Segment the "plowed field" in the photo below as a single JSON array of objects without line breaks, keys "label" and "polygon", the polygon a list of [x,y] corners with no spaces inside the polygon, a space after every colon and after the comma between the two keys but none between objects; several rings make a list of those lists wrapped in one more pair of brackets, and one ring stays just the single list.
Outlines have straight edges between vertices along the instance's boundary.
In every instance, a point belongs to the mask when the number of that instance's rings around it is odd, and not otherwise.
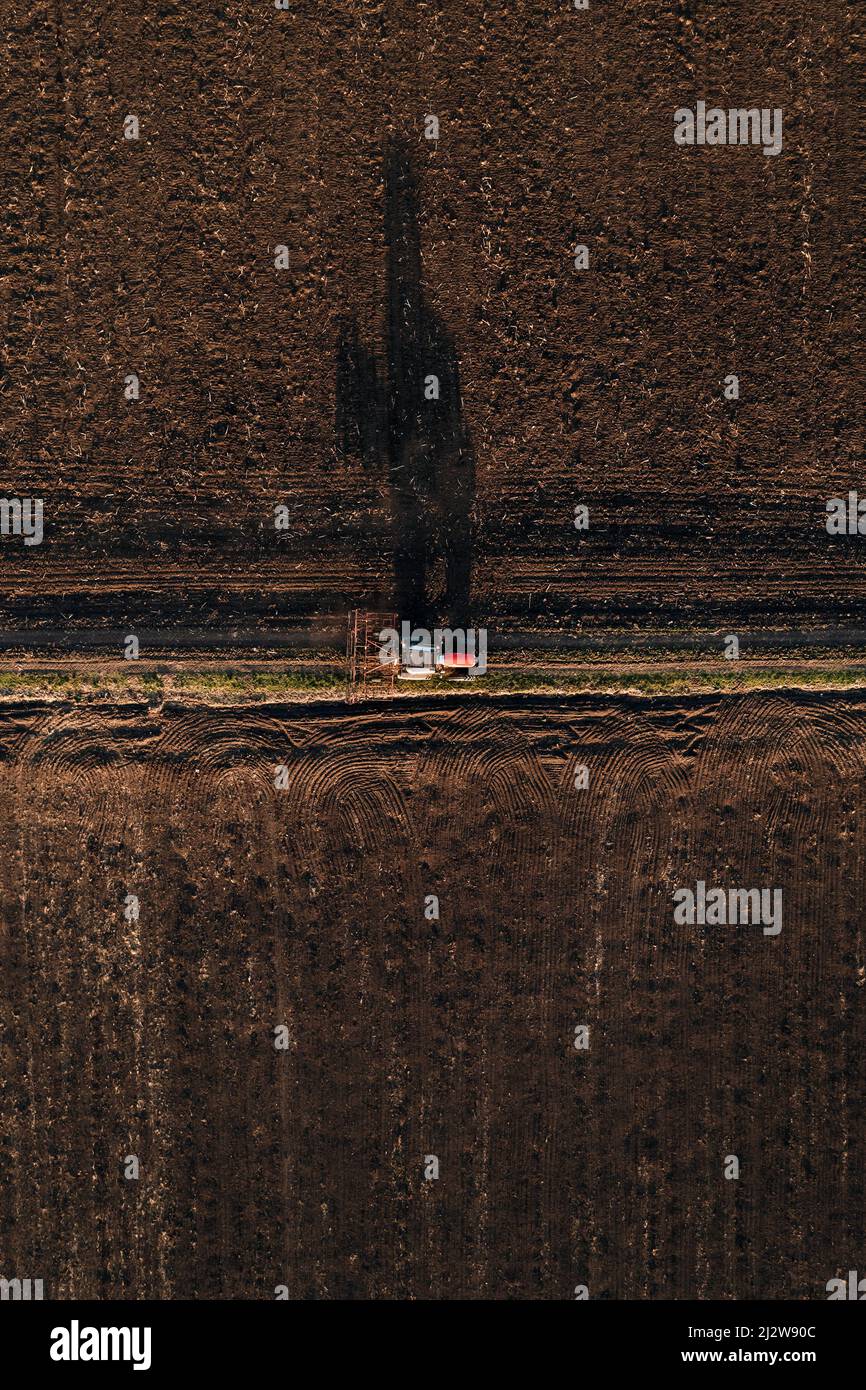
[{"label": "plowed field", "polygon": [[[864,28],[861,10],[848,2],[640,0],[577,11],[564,0],[513,5],[294,1],[286,12],[266,0],[153,6],[49,5],[42,0],[7,20],[2,100],[0,321],[4,340],[0,426],[3,495],[45,498],[45,538],[40,547],[2,540],[0,626],[37,630],[321,627],[356,604],[444,602],[499,631],[645,626],[862,626],[864,538],[826,535],[824,501],[865,485],[863,467],[864,142],[862,135]],[[697,101],[784,111],[784,149],[675,147],[672,112]],[[420,383],[429,372],[441,377],[441,399],[425,401]],[[574,531],[574,506],[590,506],[590,531]],[[727,374],[740,376],[740,400],[723,398]],[[574,244],[589,247],[589,270],[574,269]],[[276,505],[289,508],[288,530],[274,529]],[[139,119],[139,139],[122,136],[128,114]],[[424,138],[428,114],[440,121],[438,141]],[[139,377],[139,400],[125,398],[128,374]]]},{"label": "plowed field", "polygon": [[[0,1242],[3,1271],[45,1279],[45,1297],[272,1298],[278,1284],[298,1298],[570,1298],[579,1284],[594,1298],[824,1298],[827,1279],[862,1265],[866,1166],[863,1123],[866,702],[858,694],[529,700],[219,710],[6,705],[0,716]],[[675,925],[672,892],[697,880],[784,890],[783,930]],[[575,1050],[575,1025],[589,1026],[589,1050]],[[574,789],[576,765],[589,767],[589,789]],[[274,789],[275,766],[288,767],[288,791]],[[740,1160],[738,1180],[723,1177],[727,1155]],[[429,1155],[439,1158],[439,1179],[423,1176]]]}]

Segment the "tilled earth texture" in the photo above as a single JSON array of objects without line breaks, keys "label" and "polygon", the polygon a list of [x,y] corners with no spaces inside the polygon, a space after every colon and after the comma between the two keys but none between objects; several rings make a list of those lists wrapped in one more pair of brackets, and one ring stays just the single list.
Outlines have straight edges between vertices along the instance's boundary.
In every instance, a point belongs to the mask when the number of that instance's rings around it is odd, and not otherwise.
[{"label": "tilled earth texture", "polygon": [[[6,706],[0,721],[0,1166],[0,1240],[5,1268],[44,1276],[46,1297],[272,1298],[281,1285],[295,1298],[571,1298],[580,1286],[593,1298],[825,1298],[827,1280],[862,1266],[866,1168],[863,883],[866,860],[866,698],[751,694],[649,701],[633,698],[536,699],[208,711]],[[673,892],[695,880],[781,888],[781,929],[676,924]],[[592,769],[588,788],[574,789],[578,764]],[[289,790],[274,787],[277,767],[288,768]]]},{"label": "tilled earth texture", "polygon": [[[44,499],[44,542],[1,541],[0,621],[5,629],[293,627],[313,627],[354,604],[437,603],[503,629],[550,630],[635,624],[805,627],[863,622],[863,538],[827,535],[825,500],[863,486],[863,235],[866,181],[862,116],[866,15],[861,4],[794,0],[592,0],[584,12],[565,0],[516,3],[292,0],[286,11],[265,0],[129,5],[35,1],[5,15],[0,172],[2,206],[0,436],[4,496]],[[782,148],[675,145],[673,111],[696,104],[783,112]],[[589,530],[575,530],[575,505],[589,506]],[[729,374],[739,377],[739,399],[724,396]],[[587,246],[588,269],[576,268],[575,246]],[[427,377],[439,377],[439,399],[426,398]]]}]

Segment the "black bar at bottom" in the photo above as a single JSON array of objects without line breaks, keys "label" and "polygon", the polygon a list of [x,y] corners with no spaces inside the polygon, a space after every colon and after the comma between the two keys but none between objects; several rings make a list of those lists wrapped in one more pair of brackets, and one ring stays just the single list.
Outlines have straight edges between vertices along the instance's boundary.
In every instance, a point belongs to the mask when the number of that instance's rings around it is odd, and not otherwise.
[{"label": "black bar at bottom", "polygon": [[286,1379],[316,1379],[342,1371],[381,1375],[391,1382],[447,1387],[471,1374],[519,1376],[525,1359],[534,1382],[552,1378],[568,1385],[636,1372],[643,1377],[664,1376],[675,1370],[693,1374],[709,1368],[773,1371],[803,1366],[827,1378],[857,1365],[866,1323],[863,1310],[839,1305],[847,1298],[817,1302],[617,1302],[519,1303],[469,1301],[465,1303],[392,1302],[335,1304],[328,1302],[113,1302],[0,1303],[4,1361],[21,1373],[93,1378],[102,1372],[161,1382],[185,1373],[219,1375],[222,1384],[241,1374],[281,1372]]}]

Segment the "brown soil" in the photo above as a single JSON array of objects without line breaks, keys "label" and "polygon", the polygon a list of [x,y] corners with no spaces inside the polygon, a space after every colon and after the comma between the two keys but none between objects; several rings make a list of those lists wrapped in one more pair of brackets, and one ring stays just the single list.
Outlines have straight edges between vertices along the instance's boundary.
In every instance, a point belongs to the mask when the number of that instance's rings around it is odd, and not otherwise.
[{"label": "brown soil", "polygon": [[[0,496],[45,499],[44,543],[0,546],[0,1224],[0,1277],[43,1278],[47,1298],[272,1298],[279,1284],[297,1298],[569,1298],[584,1283],[593,1298],[824,1298],[827,1279],[863,1265],[866,1176],[863,910],[866,698],[861,692],[455,700],[415,692],[411,702],[250,706],[192,709],[185,675],[295,671],[305,646],[332,672],[350,606],[464,616],[487,627],[504,674],[544,651],[561,674],[590,665],[601,675],[722,669],[720,633],[738,633],[754,673],[789,658],[813,674],[836,654],[860,680],[866,538],[827,536],[824,501],[866,486],[863,464],[866,153],[861,127],[866,29],[859,6],[798,0],[532,3],[254,3],[24,6],[3,35]],[[784,108],[784,150],[673,147],[672,111],[697,101]],[[696,881],[784,890],[784,930],[675,926],[671,893]],[[126,632],[142,636],[141,700],[116,695]],[[57,694],[63,670],[107,680],[81,707]],[[8,698],[15,671],[45,680],[46,699]],[[590,506],[589,533],[574,530],[574,504]],[[573,269],[574,243],[590,247],[590,270]],[[591,788],[575,792],[571,772],[585,760]],[[724,401],[723,378],[739,375],[741,400]],[[435,404],[420,389],[430,371],[442,380]],[[141,139],[121,138],[126,115],[139,117]],[[572,1046],[579,1023],[591,1028],[588,1053]],[[423,1180],[426,1154],[440,1158],[439,1180]],[[141,400],[123,398],[130,372],[140,377]]]},{"label": "brown soil", "polygon": [[[648,701],[597,698],[377,707],[234,710],[6,706],[0,716],[0,1048],[0,1242],[6,1271],[46,1279],[46,1296],[271,1298],[280,1283],[295,1297],[569,1298],[585,1282],[592,1298],[824,1298],[827,1279],[861,1264],[865,1208],[863,878],[866,699],[778,694]],[[671,893],[695,880],[784,889],[784,930],[675,926]],[[590,790],[572,789],[575,763],[591,767]],[[590,1051],[573,1049],[574,1024],[590,1025]],[[274,764],[289,765],[291,791],[274,790]],[[440,1157],[439,1181],[424,1182],[424,1155]],[[140,897],[140,920],[123,920],[125,894]],[[288,1024],[290,1050],[274,1050],[273,1027]],[[740,1180],[723,1179],[725,1155],[740,1157]],[[425,894],[439,896],[440,921],[425,920]],[[122,1176],[128,1154],[141,1160],[138,1182]]]},{"label": "brown soil", "polygon": [[[27,6],[7,32],[0,187],[4,207],[2,441],[4,495],[45,496],[47,537],[39,548],[3,540],[2,627],[307,625],[401,590],[400,550],[453,592],[448,544],[472,512],[471,606],[495,630],[674,620],[683,624],[859,624],[864,591],[862,538],[830,538],[823,527],[825,498],[863,486],[862,447],[864,147],[860,131],[864,28],[858,6],[639,0],[577,12],[566,3],[340,6],[297,0],[285,14],[262,2],[113,8],[86,0],[72,7]],[[674,149],[671,113],[699,99],[784,108],[784,153],[768,160],[759,149]],[[412,440],[414,373],[428,349],[445,365],[444,413]],[[415,188],[418,246],[413,249],[405,179],[385,176],[396,149]],[[444,501],[460,501],[422,536],[418,496]],[[573,507],[591,506],[589,535],[574,532]],[[572,269],[574,242],[590,246],[590,271]],[[722,399],[726,373],[740,374],[741,401]],[[124,400],[124,375],[140,375],[141,401]],[[290,507],[290,531],[273,530],[276,503]],[[439,115],[439,142],[423,139],[425,114]],[[139,142],[121,138],[127,113],[141,122]],[[289,246],[290,270],[274,270],[275,245]],[[404,290],[410,319],[396,323]],[[364,388],[361,424],[352,392]]]}]

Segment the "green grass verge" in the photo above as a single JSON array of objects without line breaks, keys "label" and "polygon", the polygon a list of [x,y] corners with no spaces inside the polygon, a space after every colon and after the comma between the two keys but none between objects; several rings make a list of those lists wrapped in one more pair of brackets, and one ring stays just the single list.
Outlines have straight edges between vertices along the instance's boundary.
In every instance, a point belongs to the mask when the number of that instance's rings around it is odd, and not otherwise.
[{"label": "green grass verge", "polygon": [[[866,687],[866,669],[844,666],[752,668],[725,663],[716,670],[665,670],[663,666],[651,672],[599,671],[591,667],[570,672],[539,666],[525,670],[491,671],[486,676],[466,681],[438,679],[419,683],[397,683],[395,699],[450,695],[473,697],[507,694],[636,693],[650,696],[784,688],[827,689]],[[60,671],[0,672],[0,700],[65,700],[84,703],[133,701],[160,704],[164,699],[215,704],[236,704],[343,699],[344,680],[333,671],[306,670],[268,673],[194,671],[169,675],[127,672],[109,675]]]},{"label": "green grass verge", "polygon": [[683,671],[630,672],[625,668],[617,672],[586,671],[557,673],[552,671],[496,672],[472,682],[473,686],[490,694],[508,693],[631,692],[650,694],[678,694],[719,691],[785,688],[845,688],[866,686],[866,670],[854,668],[753,668]]}]

